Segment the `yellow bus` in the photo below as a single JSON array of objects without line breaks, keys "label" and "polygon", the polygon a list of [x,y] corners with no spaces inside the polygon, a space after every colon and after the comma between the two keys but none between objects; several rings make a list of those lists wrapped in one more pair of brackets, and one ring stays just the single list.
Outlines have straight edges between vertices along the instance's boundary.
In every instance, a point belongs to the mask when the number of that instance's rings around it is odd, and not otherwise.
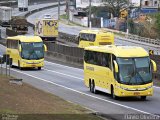
[{"label": "yellow bus", "polygon": [[78,38],[79,44],[79,46],[77,47],[84,48],[90,46],[105,45],[109,45],[114,44],[114,35],[113,33],[102,30],[84,30],[80,31]]},{"label": "yellow bus", "polygon": [[87,47],[85,48],[84,59],[84,81],[86,86],[90,88],[91,93],[97,93],[95,92],[100,91],[108,93],[115,99],[119,96],[119,97],[140,96],[144,101],[146,98],[146,96],[152,96],[153,94],[153,86],[152,75],[152,71],[156,71],[157,67],[156,68],[156,63],[152,60],[150,59],[148,54],[144,49],[140,47],[130,46],[120,46],[110,45],[107,45],[103,46],[93,46]]},{"label": "yellow bus", "polygon": [[12,37],[8,37],[7,39],[7,43],[6,54],[8,54],[12,60],[12,64],[13,66],[17,66],[20,68],[18,69],[29,68],[38,68],[40,70],[44,65],[44,52],[48,50],[47,49],[43,42],[41,38],[37,36],[16,36]]}]

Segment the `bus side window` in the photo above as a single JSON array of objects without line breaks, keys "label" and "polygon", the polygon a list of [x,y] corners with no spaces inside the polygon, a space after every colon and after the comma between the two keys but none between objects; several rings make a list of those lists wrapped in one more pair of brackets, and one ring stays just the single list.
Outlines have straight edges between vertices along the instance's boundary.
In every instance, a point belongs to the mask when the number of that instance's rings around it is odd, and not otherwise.
[{"label": "bus side window", "polygon": [[90,54],[91,55],[90,58],[90,63],[95,65],[97,60],[96,59],[96,53],[92,51]]},{"label": "bus side window", "polygon": [[94,35],[93,33],[93,41],[95,41],[96,37],[95,33]]},{"label": "bus side window", "polygon": [[84,60],[87,64],[89,60],[89,53],[88,52],[90,51],[84,51]]},{"label": "bus side window", "polygon": [[110,64],[109,66],[111,60],[110,55],[109,53],[103,53],[102,60],[102,66],[110,68]]},{"label": "bus side window", "polygon": [[109,54],[108,57],[108,64],[110,69],[112,70],[112,65],[111,58],[111,54]]},{"label": "bus side window", "polygon": [[11,48],[11,42],[8,38],[7,41],[7,48]]},{"label": "bus side window", "polygon": [[85,33],[81,33],[80,38],[80,39],[85,41],[86,39]]},{"label": "bus side window", "polygon": [[103,62],[102,64],[102,53],[97,53],[96,57],[97,55],[97,65],[102,66]]},{"label": "bus side window", "polygon": [[9,40],[7,39],[6,45],[7,43],[7,48],[9,48]]},{"label": "bus side window", "polygon": [[96,41],[95,40],[95,34],[89,34],[89,40],[92,42]]},{"label": "bus side window", "polygon": [[106,56],[104,52],[102,55],[102,66],[107,67],[107,61],[105,56]]},{"label": "bus side window", "polygon": [[88,41],[90,41],[89,37],[90,35],[89,34],[85,34],[87,42]]},{"label": "bus side window", "polygon": [[18,40],[16,40],[15,43],[15,49],[18,49]]}]

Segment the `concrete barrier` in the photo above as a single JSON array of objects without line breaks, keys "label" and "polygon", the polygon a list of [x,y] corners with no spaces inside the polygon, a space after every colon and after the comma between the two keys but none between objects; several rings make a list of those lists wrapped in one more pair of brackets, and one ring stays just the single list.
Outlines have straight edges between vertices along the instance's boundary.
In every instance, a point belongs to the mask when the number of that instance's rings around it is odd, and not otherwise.
[{"label": "concrete barrier", "polygon": [[67,55],[56,52],[50,51],[48,51],[45,56],[45,58],[46,58],[59,61],[71,64],[79,66],[83,66],[83,58],[79,58]]},{"label": "concrete barrier", "polygon": [[68,33],[59,32],[59,38],[61,39],[65,39],[65,41],[74,43],[78,44],[79,42],[76,35],[66,34]]}]

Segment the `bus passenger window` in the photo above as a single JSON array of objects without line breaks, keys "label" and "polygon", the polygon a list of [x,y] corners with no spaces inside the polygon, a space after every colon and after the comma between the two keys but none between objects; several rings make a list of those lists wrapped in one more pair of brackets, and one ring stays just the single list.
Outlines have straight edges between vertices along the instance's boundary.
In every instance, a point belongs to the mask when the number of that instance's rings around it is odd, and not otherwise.
[{"label": "bus passenger window", "polygon": [[102,66],[107,67],[107,59],[105,58],[105,54],[103,54],[102,57]]},{"label": "bus passenger window", "polygon": [[85,51],[84,54],[84,61],[87,62],[89,61],[89,51]]},{"label": "bus passenger window", "polygon": [[97,53],[96,57],[97,55],[96,59],[97,57],[97,65],[102,66],[102,53]]},{"label": "bus passenger window", "polygon": [[110,58],[110,54],[106,53],[104,53],[103,56],[102,60],[103,58],[103,66],[108,67],[110,68],[110,64],[109,66],[111,59]]},{"label": "bus passenger window", "polygon": [[89,38],[89,34],[84,35],[86,36],[86,40],[89,41],[90,41]]}]

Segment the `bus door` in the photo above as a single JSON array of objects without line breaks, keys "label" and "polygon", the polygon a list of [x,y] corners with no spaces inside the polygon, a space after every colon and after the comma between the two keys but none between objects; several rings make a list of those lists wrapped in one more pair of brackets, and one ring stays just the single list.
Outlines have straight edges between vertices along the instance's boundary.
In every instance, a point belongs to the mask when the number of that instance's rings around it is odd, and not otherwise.
[{"label": "bus door", "polygon": [[111,65],[112,67],[111,62],[111,54],[109,53],[103,53],[102,60],[102,65],[105,72],[104,75],[105,79],[104,77],[104,83],[103,88],[105,88],[105,89],[110,87],[111,80],[112,78],[111,79],[112,73],[111,67],[112,69]]}]

